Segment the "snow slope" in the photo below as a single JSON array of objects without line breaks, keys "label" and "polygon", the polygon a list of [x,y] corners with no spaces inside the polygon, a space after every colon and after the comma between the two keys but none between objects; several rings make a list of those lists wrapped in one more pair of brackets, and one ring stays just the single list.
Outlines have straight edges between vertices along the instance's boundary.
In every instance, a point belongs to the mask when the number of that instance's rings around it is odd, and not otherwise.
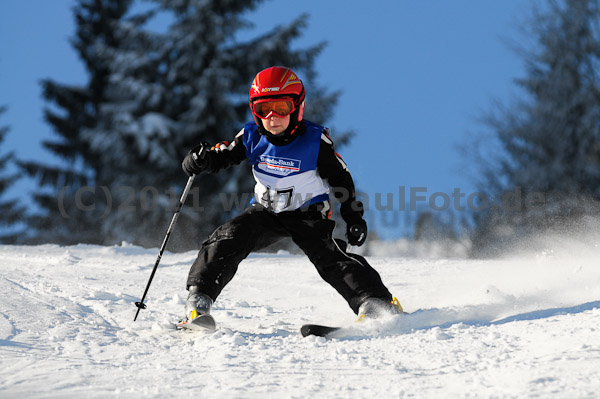
[{"label": "snow slope", "polygon": [[[116,247],[85,246],[0,246],[0,398],[345,398],[523,398],[597,398],[600,391],[600,250],[597,245],[574,246],[501,260],[417,259],[384,256],[368,258],[410,314],[400,318],[352,326],[355,317],[341,298],[325,284],[305,257],[286,255],[254,255],[243,262],[237,275],[213,307],[219,329],[206,333],[179,332],[165,327],[182,315],[187,271],[196,253],[165,253],[147,299],[147,307],[134,324],[135,302],[140,299],[158,252],[124,244]],[[302,338],[297,331],[304,322],[350,325],[337,339]]]}]

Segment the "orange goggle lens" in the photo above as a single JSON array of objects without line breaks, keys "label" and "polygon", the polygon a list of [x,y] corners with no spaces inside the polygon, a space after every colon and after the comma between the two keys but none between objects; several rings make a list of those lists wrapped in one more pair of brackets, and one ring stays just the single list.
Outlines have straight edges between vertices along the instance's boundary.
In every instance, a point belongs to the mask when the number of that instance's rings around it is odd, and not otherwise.
[{"label": "orange goggle lens", "polygon": [[288,115],[293,112],[295,108],[293,102],[290,100],[270,100],[268,101],[257,102],[253,103],[254,113],[259,117],[263,119],[267,119],[274,114],[280,117],[284,117]]}]

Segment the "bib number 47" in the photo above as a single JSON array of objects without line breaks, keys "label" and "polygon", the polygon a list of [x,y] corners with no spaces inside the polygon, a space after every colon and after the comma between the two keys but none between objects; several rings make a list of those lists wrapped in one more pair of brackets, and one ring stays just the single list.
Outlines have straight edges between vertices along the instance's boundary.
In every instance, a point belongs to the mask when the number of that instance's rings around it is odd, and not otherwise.
[{"label": "bib number 47", "polygon": [[292,199],[294,195],[294,187],[290,187],[288,188],[275,190],[267,186],[265,191],[261,199],[261,204],[270,210],[278,210],[280,211],[289,207],[292,203]]}]

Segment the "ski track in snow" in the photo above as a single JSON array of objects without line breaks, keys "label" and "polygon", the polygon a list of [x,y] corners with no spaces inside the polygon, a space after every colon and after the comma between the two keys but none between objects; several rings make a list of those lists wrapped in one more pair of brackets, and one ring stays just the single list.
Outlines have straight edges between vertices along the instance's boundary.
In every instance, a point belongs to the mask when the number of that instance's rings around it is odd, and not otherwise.
[{"label": "ski track in snow", "polygon": [[[600,391],[600,271],[597,261],[600,250],[575,250],[562,256],[551,251],[532,256],[487,261],[456,259],[429,260],[392,257],[367,257],[410,315],[354,325],[355,316],[337,293],[322,280],[305,256],[254,254],[241,264],[238,273],[215,304],[213,313],[219,326],[215,332],[182,332],[168,327],[184,313],[185,277],[197,253],[165,253],[137,322],[132,322],[136,309],[133,303],[140,299],[158,252],[124,244],[120,246],[0,246],[0,398],[161,398],[165,397],[234,398],[481,398],[597,398]],[[348,326],[335,338],[300,337],[299,327],[306,322]]]}]

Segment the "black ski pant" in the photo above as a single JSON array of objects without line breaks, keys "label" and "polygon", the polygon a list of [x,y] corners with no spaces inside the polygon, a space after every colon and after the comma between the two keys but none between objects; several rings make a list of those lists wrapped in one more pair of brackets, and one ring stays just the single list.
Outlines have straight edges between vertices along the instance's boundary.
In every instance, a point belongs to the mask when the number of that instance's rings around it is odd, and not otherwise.
[{"label": "black ski pant", "polygon": [[249,207],[241,214],[217,228],[203,244],[189,272],[187,286],[199,286],[200,291],[211,297],[214,301],[236,273],[239,263],[251,253],[290,236],[294,243],[299,246],[315,266],[321,277],[341,294],[355,313],[366,298],[373,297],[391,301],[392,297],[379,275],[362,256],[347,253],[341,249],[332,237],[335,222],[327,218],[320,210],[324,207],[322,203],[312,205],[307,209],[277,213],[272,212],[258,204]]}]

